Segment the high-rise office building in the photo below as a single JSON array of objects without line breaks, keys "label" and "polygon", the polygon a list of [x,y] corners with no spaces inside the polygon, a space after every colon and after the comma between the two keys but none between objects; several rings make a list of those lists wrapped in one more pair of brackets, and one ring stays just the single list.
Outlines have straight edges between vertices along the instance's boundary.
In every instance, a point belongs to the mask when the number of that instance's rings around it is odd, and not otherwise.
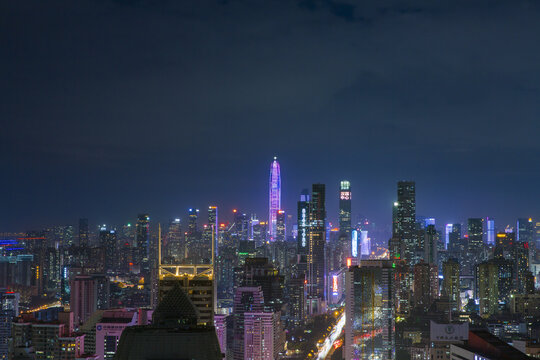
[{"label": "high-rise office building", "polygon": [[85,247],[89,246],[89,232],[88,219],[84,218],[80,218],[82,219],[79,219],[79,246],[81,247]]},{"label": "high-rise office building", "polygon": [[443,275],[442,296],[448,296],[449,300],[452,304],[452,311],[460,311],[461,307],[460,294],[461,290],[460,281],[460,266],[458,262],[455,258],[451,258],[443,263],[442,270],[443,268]]},{"label": "high-rise office building", "polygon": [[450,233],[452,232],[453,224],[446,224],[445,227],[445,249],[449,249],[449,243]]},{"label": "high-rise office building", "polygon": [[308,245],[309,239],[309,212],[310,196],[307,190],[303,190],[300,196],[297,207],[298,211],[298,225],[297,248],[297,254],[307,254],[309,249]]},{"label": "high-rise office building", "polygon": [[278,241],[284,242],[286,239],[286,215],[284,210],[279,210],[277,211],[276,222],[276,231],[275,240]]},{"label": "high-rise office building", "polygon": [[273,360],[278,358],[278,354],[284,349],[285,339],[284,333],[281,328],[279,313],[267,312],[244,312],[244,360]]},{"label": "high-rise office building", "polygon": [[363,230],[359,231],[360,254],[363,259],[366,259],[370,257],[371,253],[371,240],[369,236],[368,235],[368,231],[366,230]]},{"label": "high-rise office building", "polygon": [[434,225],[428,225],[425,230],[424,243],[424,261],[430,264],[438,265],[438,246],[437,248],[438,242],[437,233]]},{"label": "high-rise office building", "polygon": [[18,316],[19,310],[19,303],[20,297],[19,293],[15,293],[4,289],[0,289],[0,360],[8,359],[9,347],[9,340],[11,336],[11,324],[14,318]]},{"label": "high-rise office building", "polygon": [[182,263],[185,257],[185,242],[184,235],[181,228],[181,222],[179,218],[175,218],[170,220],[167,231],[166,236],[166,242],[164,246],[164,258],[167,259],[167,262]]},{"label": "high-rise office building", "polygon": [[241,212],[235,209],[233,210],[234,218],[234,222],[231,234],[231,236],[235,238],[234,243],[236,244],[240,241],[246,241],[250,239],[250,219],[247,214]]},{"label": "high-rise office building", "polygon": [[[531,275],[529,264],[530,254],[530,241],[525,242],[521,242],[521,241],[514,244],[513,249],[513,254],[512,259],[514,263],[514,276],[515,286],[518,293],[523,294],[527,293],[529,288],[528,283],[529,279]],[[523,236],[522,234],[522,238],[530,238]]]},{"label": "high-rise office building", "polygon": [[307,261],[308,265],[307,290],[308,296],[307,300],[309,313],[319,313],[325,310],[326,270],[325,247],[326,241],[326,220],[325,197],[325,184],[313,184],[310,204],[309,221],[310,225],[309,230],[309,237]]},{"label": "high-rise office building", "polygon": [[150,219],[148,214],[139,214],[137,219],[136,228],[136,233],[134,254],[134,258],[135,262],[139,267],[142,274],[146,277],[149,275],[150,266],[149,261],[149,223]]},{"label": "high-rise office building", "polygon": [[275,156],[270,168],[269,189],[269,217],[268,226],[270,234],[271,241],[275,240],[277,232],[277,211],[281,209],[281,186],[280,165]]},{"label": "high-rise office building", "polygon": [[118,268],[118,262],[117,239],[116,230],[108,230],[103,226],[100,231],[99,236],[100,245],[105,253],[105,272],[115,272]]},{"label": "high-rise office building", "polygon": [[483,243],[483,218],[469,218],[468,220],[467,227],[469,247],[469,251],[477,252],[482,249]]},{"label": "high-rise office building", "polygon": [[[218,246],[218,232],[219,228],[218,223],[218,207],[216,206],[209,206],[208,213],[208,223],[209,229],[212,233],[213,235],[214,247],[214,256],[218,256],[219,255]],[[212,241],[212,236],[210,236],[208,240]],[[211,247],[211,243],[209,243],[208,246]]]},{"label": "high-rise office building", "polygon": [[491,246],[495,246],[495,223],[493,218],[486,218],[486,236],[487,244]]},{"label": "high-rise office building", "polygon": [[209,206],[208,213],[208,224],[204,225],[202,237],[202,242],[197,246],[199,249],[199,260],[195,263],[209,263],[211,256],[212,241],[214,240],[214,250],[217,256],[217,251],[218,247],[217,245],[218,233],[217,235],[218,227],[217,206]]},{"label": "high-rise office building", "polygon": [[499,270],[496,263],[491,262],[485,262],[478,265],[477,270],[478,292],[480,306],[479,311],[481,316],[487,317],[498,312],[498,305],[499,293],[498,284],[499,286],[498,276]]},{"label": "high-rise office building", "polygon": [[74,320],[75,324],[80,324],[85,322],[98,308],[98,294],[96,281],[92,276],[86,275],[78,275],[72,280],[70,285],[71,291],[70,304],[70,308],[74,315]]},{"label": "high-rise office building", "polygon": [[[164,264],[158,255],[158,272],[157,303],[159,304],[167,295],[172,290],[178,285],[197,309],[197,323],[200,325],[209,326],[213,325],[213,318],[216,307],[216,284],[214,278],[214,256],[211,257],[210,263],[200,264]],[[161,238],[158,238],[158,251],[161,252]]]},{"label": "high-rise office building", "polygon": [[415,264],[415,253],[417,249],[417,243],[415,227],[416,219],[416,199],[415,195],[416,191],[415,182],[411,181],[400,181],[397,185],[397,194],[396,225],[396,234],[402,243],[403,251],[402,257],[410,267]]},{"label": "high-rise office building", "polygon": [[343,237],[347,242],[351,237],[351,189],[350,182],[346,180],[340,181],[339,204],[339,222],[340,238]]},{"label": "high-rise office building", "polygon": [[454,251],[458,250],[461,239],[462,234],[461,233],[461,224],[457,224],[455,223],[453,224],[452,225],[452,229],[449,235],[448,250],[453,251]]},{"label": "high-rise office building", "polygon": [[233,360],[243,360],[245,355],[245,340],[244,313],[255,312],[259,313],[264,311],[264,296],[261,287],[256,286],[254,287],[238,287],[235,292],[233,308],[233,332],[234,336],[233,349]]},{"label": "high-rise office building", "polygon": [[414,304],[415,308],[427,312],[431,305],[438,296],[439,285],[438,282],[438,269],[436,265],[421,261],[414,265],[413,296]]},{"label": "high-rise office building", "polygon": [[199,210],[200,209],[190,208],[188,212],[188,224],[187,231],[188,235],[195,234],[198,230],[198,225],[197,223]]},{"label": "high-rise office building", "polygon": [[511,294],[515,287],[516,282],[514,273],[516,265],[514,261],[501,258],[494,258],[476,265],[476,281],[477,293],[480,303],[480,316],[489,316],[500,311],[500,307],[510,304]]},{"label": "high-rise office building", "polygon": [[535,228],[534,223],[531,218],[525,219],[527,218],[519,218],[517,222],[517,241],[523,243],[529,242],[533,243],[535,239]]},{"label": "high-rise office building", "polygon": [[345,336],[344,359],[348,360],[357,359],[393,359],[395,354],[394,317],[395,319],[393,279],[394,275],[392,260],[366,260],[361,262],[359,266],[351,266],[346,273],[346,311]]},{"label": "high-rise office building", "polygon": [[238,273],[243,277],[240,279],[240,286],[248,286],[246,287],[260,286],[263,292],[265,308],[265,310],[276,312],[280,311],[284,302],[283,294],[284,280],[284,276],[280,274],[279,270],[270,263],[267,258],[259,258],[254,257],[250,258],[247,258],[243,267]]}]

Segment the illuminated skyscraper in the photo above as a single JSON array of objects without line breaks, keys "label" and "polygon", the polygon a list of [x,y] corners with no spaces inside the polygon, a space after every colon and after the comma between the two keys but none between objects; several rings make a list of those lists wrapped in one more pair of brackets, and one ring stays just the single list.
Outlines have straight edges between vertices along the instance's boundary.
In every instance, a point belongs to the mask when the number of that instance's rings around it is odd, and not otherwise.
[{"label": "illuminated skyscraper", "polygon": [[309,219],[310,221],[308,251],[308,277],[307,281],[308,303],[308,308],[310,313],[319,313],[325,310],[325,280],[326,278],[325,267],[326,222],[325,197],[325,184],[313,184],[312,189],[312,195],[310,205]]},{"label": "illuminated skyscraper", "polygon": [[426,312],[434,301],[438,296],[439,285],[438,280],[437,266],[423,261],[421,261],[413,266],[414,275],[413,286],[413,294],[414,306],[418,309]]},{"label": "illuminated skyscraper", "polygon": [[282,242],[286,240],[286,215],[284,210],[278,210],[277,212],[276,225],[276,234],[275,239],[276,241],[280,241]]},{"label": "illuminated skyscraper", "polygon": [[425,230],[424,243],[424,260],[428,263],[437,265],[438,257],[437,244],[438,242],[437,237],[437,233],[434,225],[428,225]]},{"label": "illuminated skyscraper", "polygon": [[184,236],[181,229],[181,223],[179,218],[170,220],[166,237],[165,252],[166,257],[170,258],[173,263],[180,263],[184,260],[185,256],[185,247]]},{"label": "illuminated skyscraper", "polygon": [[371,253],[371,240],[368,235],[368,231],[366,230],[361,230],[360,232],[359,230],[360,243],[361,253],[361,257],[365,259],[369,258],[369,257]]},{"label": "illuminated skyscraper", "polygon": [[219,255],[217,254],[218,246],[217,242],[218,238],[218,210],[217,206],[209,206],[208,211],[208,224],[204,226],[203,236],[203,240],[201,246],[201,261],[206,262],[211,258],[210,250],[212,246],[212,238],[215,241],[214,248],[216,252],[215,256]]},{"label": "illuminated skyscraper", "polygon": [[89,236],[88,219],[84,218],[80,218],[82,219],[79,219],[79,246],[82,247],[87,247],[89,244]]},{"label": "illuminated skyscraper", "polygon": [[469,251],[477,251],[481,250],[483,243],[483,218],[468,218],[468,231]]},{"label": "illuminated skyscraper", "polygon": [[534,226],[534,222],[533,224],[532,218],[524,219],[526,218],[519,218],[517,222],[517,241],[523,243],[530,242],[531,244],[534,240],[535,231]]},{"label": "illuminated skyscraper", "polygon": [[346,311],[345,336],[344,359],[348,360],[359,359],[393,359],[395,346],[394,325],[395,312],[394,307],[394,291],[393,282],[394,272],[392,260],[367,260],[361,261],[360,266],[351,266],[346,273]]},{"label": "illuminated skyscraper", "polygon": [[487,240],[487,244],[492,246],[495,245],[495,228],[494,219],[492,218],[486,218],[486,226]]},{"label": "illuminated skyscraper", "polygon": [[233,360],[243,360],[245,356],[245,343],[244,314],[251,312],[264,312],[264,299],[263,292],[260,286],[240,287],[236,289],[233,308],[233,331],[234,335],[233,352]]},{"label": "illuminated skyscraper", "polygon": [[280,166],[276,156],[274,160],[271,165],[269,183],[269,224],[270,238],[273,242],[275,240],[277,231],[277,211],[281,209],[281,187]]},{"label": "illuminated skyscraper", "polygon": [[348,241],[351,237],[351,193],[350,182],[346,180],[340,181],[339,206],[339,220],[340,238],[342,237]]},{"label": "illuminated skyscraper", "polygon": [[141,272],[144,276],[149,274],[149,221],[150,219],[148,214],[139,214],[138,217],[136,227],[135,254],[134,258],[135,262],[139,267]]},{"label": "illuminated skyscraper", "polygon": [[200,241],[201,235],[198,229],[198,224],[197,224],[199,209],[190,208],[188,214],[188,224],[186,236],[186,252],[190,262],[199,263],[201,262],[201,245],[202,245]]},{"label": "illuminated skyscraper", "polygon": [[399,181],[397,189],[397,197],[398,197],[396,213],[396,234],[400,239],[404,253],[402,257],[406,262],[410,266],[414,264],[414,256],[417,246],[417,242],[415,229],[416,215],[415,182],[411,181]]},{"label": "illuminated skyscraper", "polygon": [[107,230],[106,228],[102,228],[99,234],[100,246],[104,249],[105,253],[105,272],[113,272],[117,270],[118,264],[117,240],[117,236],[115,230]]},{"label": "illuminated skyscraper", "polygon": [[298,254],[307,254],[308,250],[308,245],[309,213],[309,208],[310,196],[307,190],[303,190],[300,196],[300,201],[298,201],[298,225],[297,250]]},{"label": "illuminated skyscraper", "polygon": [[449,300],[452,304],[452,311],[458,311],[461,309],[460,298],[460,293],[461,289],[460,284],[460,266],[458,262],[455,258],[451,258],[443,263],[443,277],[442,294],[449,297]]},{"label": "illuminated skyscraper", "polygon": [[[209,206],[208,215],[209,226],[214,235],[214,242],[215,256],[218,256],[218,242],[217,244],[218,238],[218,210],[217,206]],[[208,245],[211,246],[211,244]],[[210,240],[211,242],[211,237]]]}]

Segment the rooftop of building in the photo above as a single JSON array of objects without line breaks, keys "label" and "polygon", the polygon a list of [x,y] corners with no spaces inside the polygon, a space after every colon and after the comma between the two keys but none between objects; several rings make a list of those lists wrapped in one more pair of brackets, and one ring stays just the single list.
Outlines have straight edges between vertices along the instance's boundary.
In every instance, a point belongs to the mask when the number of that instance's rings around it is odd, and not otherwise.
[{"label": "rooftop of building", "polygon": [[469,333],[469,339],[467,344],[457,346],[488,358],[494,358],[504,360],[521,360],[530,359],[527,355],[506,343],[486,330],[471,330]]}]

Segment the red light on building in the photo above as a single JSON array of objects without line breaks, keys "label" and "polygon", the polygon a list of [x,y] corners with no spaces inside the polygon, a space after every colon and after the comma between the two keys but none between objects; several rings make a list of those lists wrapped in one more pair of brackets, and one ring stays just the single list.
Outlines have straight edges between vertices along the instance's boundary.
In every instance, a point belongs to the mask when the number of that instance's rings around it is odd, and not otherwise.
[{"label": "red light on building", "polygon": [[352,264],[352,260],[351,258],[347,258],[346,261],[347,267],[350,267]]}]

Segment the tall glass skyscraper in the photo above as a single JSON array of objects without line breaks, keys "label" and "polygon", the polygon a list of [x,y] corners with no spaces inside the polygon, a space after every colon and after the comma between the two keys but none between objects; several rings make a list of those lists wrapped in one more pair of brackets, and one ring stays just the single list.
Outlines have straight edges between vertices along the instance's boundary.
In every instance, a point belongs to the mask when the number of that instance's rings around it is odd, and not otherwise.
[{"label": "tall glass skyscraper", "polygon": [[269,183],[269,224],[270,238],[273,242],[276,239],[277,213],[281,208],[281,187],[280,166],[276,156],[274,160],[271,165]]},{"label": "tall glass skyscraper", "polygon": [[365,359],[393,359],[395,354],[394,318],[395,318],[393,281],[394,275],[393,261],[385,260],[362,260],[360,266],[350,267],[346,273],[346,313],[345,336],[344,359],[348,360]]},{"label": "tall glass skyscraper", "polygon": [[308,241],[309,233],[308,235],[309,223],[309,208],[310,196],[307,189],[302,191],[300,197],[300,201],[298,201],[298,234],[297,239],[298,243],[297,248],[297,252],[300,254],[307,254],[308,250]]},{"label": "tall glass skyscraper", "polygon": [[339,222],[340,236],[342,236],[347,240],[351,238],[351,193],[350,182],[346,180],[340,181],[339,206]]},{"label": "tall glass skyscraper", "polygon": [[309,231],[308,254],[307,258],[308,262],[308,277],[307,281],[308,307],[310,313],[322,313],[325,309],[326,294],[325,290],[326,270],[325,254],[326,234],[325,184],[313,184],[309,216]]},{"label": "tall glass skyscraper", "polygon": [[414,255],[417,245],[416,235],[415,231],[416,213],[415,182],[409,181],[398,181],[397,195],[398,199],[396,213],[396,235],[399,237],[404,253],[402,257],[406,262],[410,266],[414,264]]}]

